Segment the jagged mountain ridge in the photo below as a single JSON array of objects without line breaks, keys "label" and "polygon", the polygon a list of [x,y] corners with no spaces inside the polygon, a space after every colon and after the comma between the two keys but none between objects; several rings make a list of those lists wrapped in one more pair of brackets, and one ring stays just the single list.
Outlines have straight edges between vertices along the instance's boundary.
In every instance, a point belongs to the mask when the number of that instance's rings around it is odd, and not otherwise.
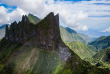
[{"label": "jagged mountain ridge", "polygon": [[[74,41],[82,42],[86,44],[90,41],[91,41],[91,38],[85,35],[77,33],[77,32],[73,30],[68,27],[65,27],[65,28],[61,26],[60,25],[61,38],[65,41],[69,42]],[[40,20],[42,20],[37,17],[38,16],[33,16],[35,15],[29,13],[27,17],[28,17],[29,21],[30,22],[34,24],[35,26]],[[1,35],[0,33],[1,37],[1,38],[5,35],[5,31],[4,30],[0,30]],[[5,27],[4,28],[5,30]]]},{"label": "jagged mountain ridge", "polygon": [[[18,42],[23,43],[32,38],[32,37],[36,37],[38,44],[36,44],[40,47],[43,47],[47,49],[50,47],[53,48],[56,46],[58,41],[60,41],[61,38],[60,37],[59,27],[58,29],[59,25],[59,17],[58,13],[55,17],[53,13],[49,13],[51,14],[47,15],[47,17],[43,18],[46,20],[41,20],[41,22],[40,22],[36,25],[32,25],[34,24],[30,23],[27,16],[23,16],[22,19],[22,21],[17,24],[16,22],[12,23],[10,27],[8,29],[8,26],[6,26],[6,30],[5,39],[8,40],[12,41],[13,42]],[[52,25],[47,25],[50,24]],[[46,28],[48,29],[45,29]]]},{"label": "jagged mountain ridge", "polygon": [[[82,60],[72,51],[65,45],[61,39],[60,35],[59,26],[59,17],[57,14],[55,17],[53,13],[48,14],[45,18],[35,25],[29,22],[26,16],[23,16],[22,21],[18,23],[15,22],[11,24],[10,28],[6,27],[6,34],[4,38],[0,41],[0,49],[1,47],[0,52],[1,52],[0,57],[1,55],[0,64],[0,73],[12,73],[27,74],[25,73],[32,74],[52,74],[52,73],[56,74],[60,73],[65,74],[80,74],[97,73],[108,73],[108,71],[104,69],[96,68],[95,66],[91,66],[89,63]],[[16,26],[20,27],[17,30],[16,28],[15,30]],[[16,40],[16,35],[18,36]],[[20,46],[19,44],[20,42]],[[4,55],[5,53],[5,57]],[[22,30],[19,30],[20,29]]]}]

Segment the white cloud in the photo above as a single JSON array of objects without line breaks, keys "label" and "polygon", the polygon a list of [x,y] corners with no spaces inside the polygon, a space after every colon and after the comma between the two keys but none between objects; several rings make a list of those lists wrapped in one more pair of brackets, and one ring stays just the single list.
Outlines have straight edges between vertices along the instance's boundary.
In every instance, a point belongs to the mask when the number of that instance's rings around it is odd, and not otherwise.
[{"label": "white cloud", "polygon": [[[31,13],[41,18],[43,18],[50,12],[54,12],[55,14],[59,13],[60,14],[60,18],[62,22],[66,24],[67,26],[71,27],[76,30],[81,30],[85,31],[88,30],[89,27],[89,23],[93,23],[91,22],[88,23],[88,24],[84,24],[84,26],[81,22],[81,21],[86,20],[88,20],[88,16],[96,16],[109,15],[110,13],[110,12],[106,12],[104,11],[109,11],[110,5],[106,6],[107,5],[96,5],[93,3],[110,3],[110,1],[101,0],[101,1],[94,0],[92,1],[83,1],[75,3],[64,1],[61,2],[61,1],[54,2],[54,0],[18,0],[20,1],[16,0],[2,0],[2,4],[3,3],[13,6],[13,5],[19,7],[11,13],[6,13],[7,9],[4,9],[4,13],[6,14],[0,14],[3,15],[7,15],[3,17],[6,17],[7,19],[4,18],[8,23],[13,21],[16,20],[20,20],[21,16],[21,15],[29,13]],[[102,20],[101,18],[95,18],[97,19],[93,19],[96,21],[101,19]],[[4,23],[3,22],[3,19],[2,21],[0,17],[0,22]],[[92,26],[94,27],[95,25],[90,26],[92,27]],[[107,19],[103,17],[105,20]],[[108,19],[110,19],[109,17]],[[80,26],[79,24],[80,22]]]},{"label": "white cloud", "polygon": [[72,29],[79,31],[87,31],[88,29],[89,28],[85,25],[79,24],[81,23],[76,23],[75,26],[73,25],[75,27],[69,26],[73,28]]},{"label": "white cloud", "polygon": [[15,21],[20,21],[21,20],[21,16],[25,14],[26,14],[22,9],[18,8],[10,13],[7,13],[8,9],[7,9],[2,6],[0,6],[0,25],[1,25],[14,22]]},{"label": "white cloud", "polygon": [[7,16],[7,12],[6,14],[7,10],[8,9],[5,9],[2,5],[0,8],[0,23],[6,23],[4,22],[9,20]]},{"label": "white cloud", "polygon": [[110,27],[106,29],[101,32],[110,32]]}]

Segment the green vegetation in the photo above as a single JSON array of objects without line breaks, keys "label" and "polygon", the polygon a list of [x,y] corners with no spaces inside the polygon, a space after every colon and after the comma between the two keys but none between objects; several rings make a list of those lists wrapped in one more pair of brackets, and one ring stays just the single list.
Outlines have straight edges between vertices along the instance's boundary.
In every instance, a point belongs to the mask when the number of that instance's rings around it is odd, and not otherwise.
[{"label": "green vegetation", "polygon": [[0,42],[0,61],[2,61],[2,59],[8,59],[8,55],[9,57],[11,53],[12,54],[14,51],[15,50],[21,46],[21,44],[14,42],[8,41],[4,39],[3,38]]},{"label": "green vegetation", "polygon": [[105,49],[106,48],[110,46],[110,36],[103,36],[99,38],[94,41],[90,42],[89,45],[93,45],[95,47],[99,50]]},{"label": "green vegetation", "polygon": [[67,27],[68,28],[65,28],[61,26],[60,27],[60,32],[62,40],[68,42],[75,41],[80,42],[84,42],[82,43],[87,44],[90,40],[91,42],[91,38],[85,35],[77,33],[77,32]]},{"label": "green vegetation", "polygon": [[28,17],[29,21],[34,24],[37,24],[40,20],[40,19],[32,14],[29,14]]},{"label": "green vegetation", "polygon": [[[73,48],[72,50],[69,49],[61,40],[60,38],[56,39],[57,38],[51,38],[55,35],[59,35],[59,32],[57,32],[58,28],[55,23],[59,23],[57,22],[55,22],[56,20],[60,21],[57,19],[53,18],[53,12],[52,15],[47,15],[50,16],[43,19],[45,20],[42,20],[34,26],[28,26],[32,28],[30,28],[25,32],[31,32],[29,33],[30,35],[33,31],[29,30],[34,28],[38,32],[37,35],[38,36],[37,39],[35,35],[35,37],[31,37],[21,44],[13,41],[13,42],[8,40],[2,39],[0,42],[0,73],[3,74],[96,74],[94,73],[103,74],[109,74],[109,70],[107,69],[103,69],[95,67],[97,66],[92,66],[90,63],[83,60],[75,53],[74,53],[73,49],[79,49],[83,50],[83,52],[89,52],[87,53],[88,54],[84,53],[89,56],[95,54],[96,50],[94,49],[89,50],[88,47],[95,48],[91,46],[87,46],[80,42],[77,42],[75,46],[75,48],[72,46],[76,43],[73,42],[69,44],[69,43],[66,44]],[[18,33],[20,33],[25,30],[22,30],[21,32],[21,28],[21,27],[25,25],[25,24],[22,25],[23,22],[19,22],[20,24],[19,28],[20,28],[17,32]],[[44,49],[42,46],[42,43],[43,44],[45,48],[48,46],[51,48]],[[67,31],[70,33],[74,31]],[[50,42],[51,42],[53,43],[52,46]],[[83,56],[82,58],[86,57],[87,56]],[[75,38],[77,39],[78,37],[76,36]],[[12,29],[15,29],[15,28],[12,27]],[[13,30],[12,31],[11,33],[13,34]],[[20,39],[23,39],[21,36]],[[56,43],[55,47],[54,44],[55,43]],[[24,34],[23,32],[21,35]],[[25,23],[26,23],[24,20],[23,20]],[[83,39],[80,37],[79,37],[79,38]],[[54,21],[52,20],[55,19]],[[13,38],[12,36],[11,38]],[[57,34],[54,34],[55,33]],[[58,40],[60,41],[57,41]],[[91,55],[88,55],[89,54]]]},{"label": "green vegetation", "polygon": [[89,61],[95,65],[99,67],[105,68],[109,68],[110,70],[110,47],[107,48],[100,51],[96,54],[93,56],[94,57],[89,60]]},{"label": "green vegetation", "polygon": [[[0,67],[0,73],[6,73],[10,74],[15,73],[24,74],[28,73],[26,74],[31,74],[35,73],[40,74],[65,74],[69,73],[70,74],[75,74],[73,73],[78,74],[84,73],[86,74],[99,72],[97,73],[106,73],[109,71],[104,69],[99,69],[95,67],[92,67],[89,63],[82,60],[72,51],[70,49],[70,51],[72,55],[68,60],[67,62],[62,60],[61,59],[59,56],[60,53],[59,52],[57,49],[53,51],[49,50],[40,49],[33,45],[36,44],[36,40],[32,39],[31,40],[24,44],[22,47],[18,48],[11,54],[10,55],[7,59],[8,62],[1,62]],[[62,45],[62,47],[65,47],[65,45]],[[5,45],[7,46],[9,42],[6,44]]]},{"label": "green vegetation", "polygon": [[36,62],[32,68],[32,70],[27,73],[31,74],[35,73],[33,74],[45,74],[46,73],[47,74],[58,73],[60,70],[62,63],[61,65],[61,60],[59,59],[58,52],[54,51],[55,52],[44,50],[45,49],[40,49],[38,54],[38,58]]},{"label": "green vegetation", "polygon": [[83,44],[85,43],[73,41],[71,42],[65,42],[67,46],[79,56],[83,59],[88,58],[90,58],[95,55],[95,54],[97,50],[95,47],[88,45]]}]

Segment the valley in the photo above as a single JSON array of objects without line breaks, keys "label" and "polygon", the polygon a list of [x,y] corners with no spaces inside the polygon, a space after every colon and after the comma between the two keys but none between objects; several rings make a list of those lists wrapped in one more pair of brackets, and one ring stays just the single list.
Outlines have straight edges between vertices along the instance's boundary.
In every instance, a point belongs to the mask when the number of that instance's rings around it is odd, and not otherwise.
[{"label": "valley", "polygon": [[[96,49],[94,45],[87,45],[87,43],[91,41],[91,37],[90,39],[88,36],[80,34],[73,30],[67,27],[66,28],[59,26],[59,15],[54,15],[53,11],[52,13],[51,11],[45,18],[41,20],[37,17],[31,14],[22,16],[22,20],[17,23],[16,21],[14,22],[10,25],[6,25],[5,34],[3,38],[0,42],[0,73],[8,74],[6,73],[15,74],[97,74],[95,73],[102,74],[109,74],[110,72],[108,68],[97,67],[97,66],[91,64],[90,60],[87,61],[87,59],[89,59],[94,58],[95,60],[94,56],[98,56],[99,54],[98,50]],[[109,53],[107,52],[103,53],[108,55],[107,56],[109,56]],[[109,57],[107,57],[106,61],[109,59]],[[108,50],[109,49],[105,50],[108,51]],[[102,55],[105,57],[106,57],[106,56]]]}]

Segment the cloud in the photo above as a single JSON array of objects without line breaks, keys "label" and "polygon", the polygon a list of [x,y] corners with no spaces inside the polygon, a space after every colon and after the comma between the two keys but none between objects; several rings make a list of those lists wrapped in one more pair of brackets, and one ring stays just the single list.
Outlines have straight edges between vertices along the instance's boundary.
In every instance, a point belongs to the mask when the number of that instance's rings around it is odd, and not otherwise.
[{"label": "cloud", "polygon": [[[17,9],[10,13],[6,13],[7,9],[4,9],[4,14],[5,12],[4,16],[5,14],[4,18],[3,19],[5,20],[9,23],[10,21],[10,23],[15,20],[20,20],[21,16],[21,15],[31,13],[39,17],[39,18],[43,18],[50,12],[54,12],[55,14],[59,13],[60,15],[60,20],[68,26],[74,29],[80,31],[78,30],[87,31],[89,27],[94,28],[96,26],[95,23],[92,23],[95,25],[90,26],[90,25],[92,22],[84,23],[80,23],[85,20],[86,20],[85,22],[88,22],[86,21],[88,20],[92,20],[90,19],[97,21],[98,19],[98,21],[102,20],[102,18],[92,17],[87,17],[90,16],[97,16],[110,15],[110,8],[109,10],[110,6],[110,5],[106,5],[107,2],[108,3],[110,3],[110,1],[101,0],[101,1],[94,0],[90,1],[82,1],[76,2],[66,1],[62,1],[46,0],[19,0],[19,3],[18,0],[1,0],[2,2],[3,3],[4,3],[11,6],[17,6]],[[107,18],[108,17],[103,17],[104,20],[103,21],[107,20],[105,19],[110,19],[109,17]],[[95,4],[97,3],[106,3],[104,4],[99,4],[101,5]],[[4,23],[3,20],[2,20],[0,24],[3,23]],[[5,16],[6,16],[7,19],[5,19]],[[0,18],[1,21],[2,18]],[[1,15],[3,15],[2,13]]]},{"label": "cloud", "polygon": [[25,14],[27,13],[22,10],[23,9],[18,8],[10,13],[7,13],[8,9],[4,8],[6,7],[0,6],[0,25],[1,25],[14,22],[15,21],[20,21],[21,20],[21,16]]},{"label": "cloud", "polygon": [[72,29],[79,31],[87,31],[88,29],[89,28],[85,25],[79,24],[81,23],[76,23],[75,26],[73,25],[75,27],[69,26],[73,28]]},{"label": "cloud", "polygon": [[106,29],[101,32],[110,32],[110,27]]}]

